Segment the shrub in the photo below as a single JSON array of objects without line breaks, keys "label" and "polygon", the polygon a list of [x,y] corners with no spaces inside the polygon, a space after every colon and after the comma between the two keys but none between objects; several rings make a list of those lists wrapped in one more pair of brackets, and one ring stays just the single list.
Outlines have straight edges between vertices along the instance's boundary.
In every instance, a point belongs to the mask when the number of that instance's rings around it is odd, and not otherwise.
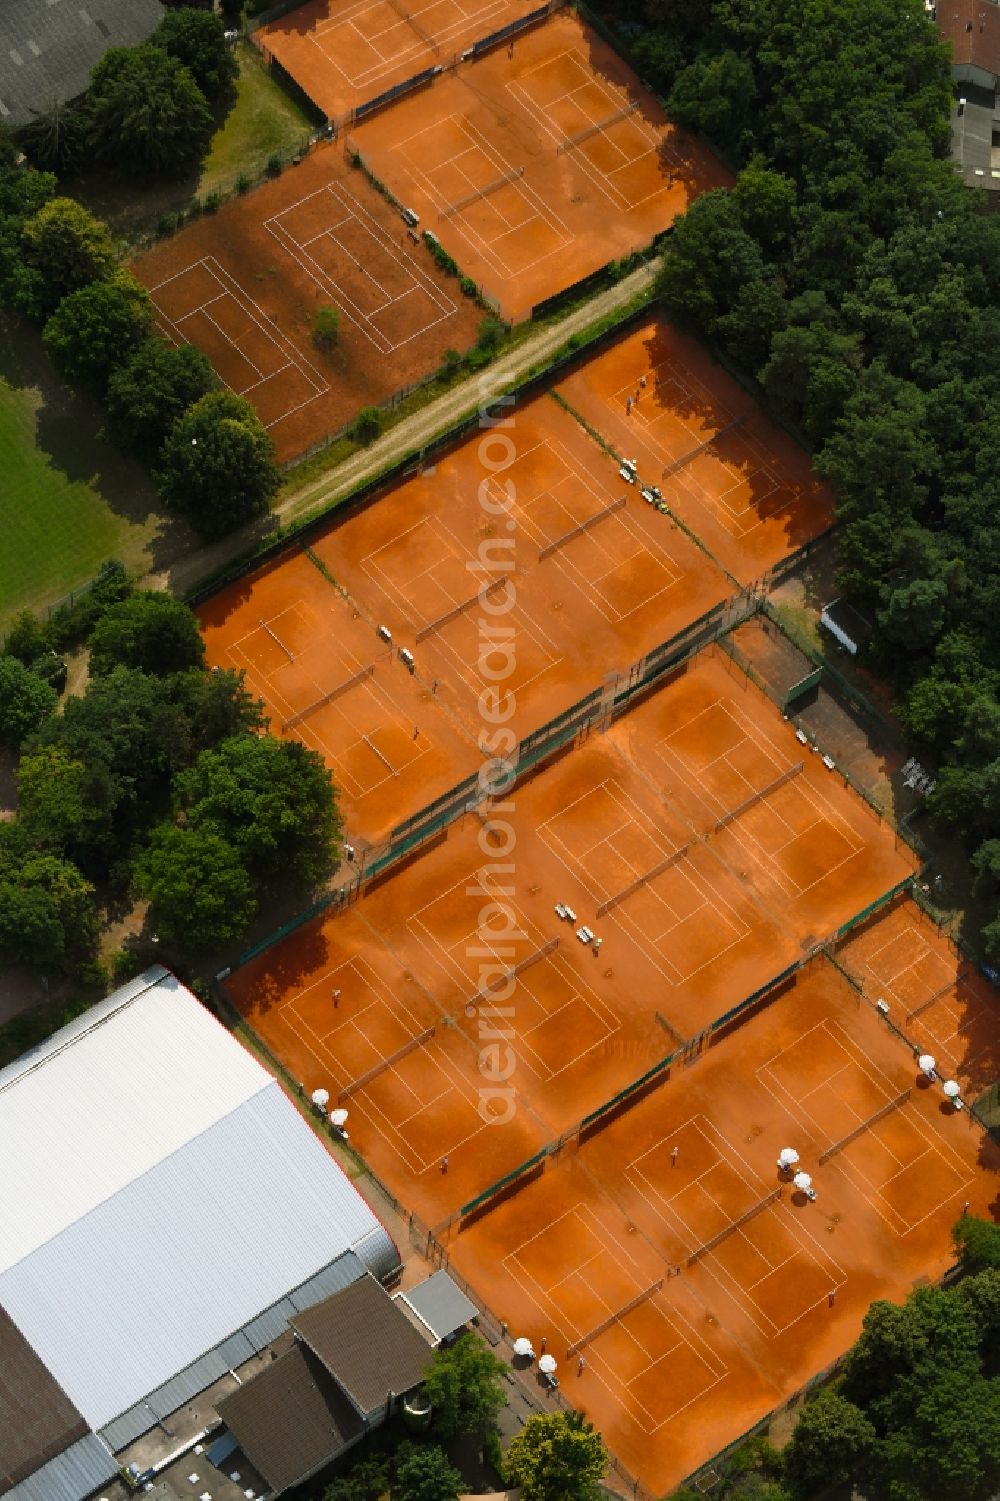
[{"label": "shrub", "polygon": [[450,348],[445,350],[438,372],[439,379],[450,379],[461,367],[463,363],[463,357],[457,350]]},{"label": "shrub", "polygon": [[477,297],[478,293],[478,288],[476,282],[470,277],[464,275],[460,277],[459,285],[461,293],[467,297],[473,299]]},{"label": "shrub", "polygon": [[367,444],[373,441],[382,431],[382,415],[377,408],[367,407],[362,409],[348,431],[351,438],[360,443]]},{"label": "shrub", "polygon": [[323,350],[331,350],[336,344],[339,332],[340,320],[340,313],[333,305],[321,305],[317,310],[314,317],[312,336],[313,342],[317,347]]},{"label": "shrub", "polygon": [[203,206],[205,214],[213,214],[217,212],[221,204],[222,200],[221,193],[217,191],[212,191],[206,195]]},{"label": "shrub", "polygon": [[236,192],[241,195],[246,194],[250,189],[252,185],[251,179],[246,173],[241,173],[236,184]]},{"label": "shrub", "polygon": [[274,177],[280,176],[283,169],[283,163],[279,154],[275,153],[268,158],[266,165],[266,170],[269,176]]}]

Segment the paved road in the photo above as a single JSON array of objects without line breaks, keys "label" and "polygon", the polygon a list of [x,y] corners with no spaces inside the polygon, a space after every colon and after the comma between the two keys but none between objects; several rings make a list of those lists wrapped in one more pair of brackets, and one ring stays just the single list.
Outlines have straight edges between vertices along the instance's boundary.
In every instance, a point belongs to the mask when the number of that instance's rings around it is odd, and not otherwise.
[{"label": "paved road", "polygon": [[[424,445],[480,405],[480,381],[487,376],[492,397],[516,386],[528,370],[549,358],[576,332],[582,332],[599,319],[623,306],[652,283],[658,270],[656,261],[643,266],[563,319],[541,330],[495,362],[485,372],[459,384],[400,423],[370,445],[325,474],[281,498],[273,512],[286,524],[320,510],[390,465],[395,459]],[[185,595],[203,579],[249,549],[257,532],[249,527],[237,530],[218,543],[182,556],[168,567],[151,573],[142,580],[144,587],[167,588],[176,594]]]}]

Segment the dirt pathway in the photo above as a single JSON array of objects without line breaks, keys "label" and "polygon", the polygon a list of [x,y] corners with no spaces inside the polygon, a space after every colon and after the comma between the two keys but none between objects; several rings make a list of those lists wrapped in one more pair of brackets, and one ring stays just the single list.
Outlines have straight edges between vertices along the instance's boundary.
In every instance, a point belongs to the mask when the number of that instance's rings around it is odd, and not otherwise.
[{"label": "dirt pathway", "polygon": [[[406,419],[335,468],[282,498],[271,513],[285,525],[323,508],[392,464],[394,460],[424,445],[480,405],[480,382],[487,379],[491,398],[517,385],[528,370],[551,357],[575,332],[582,332],[602,317],[623,306],[654,282],[658,264],[652,261],[574,311],[564,319],[544,329],[496,361],[480,375],[474,375]],[[181,596],[194,588],[201,580],[245,552],[259,533],[259,525],[239,529],[217,543],[183,555],[169,566],[150,573],[141,581],[145,587],[166,588]]]}]

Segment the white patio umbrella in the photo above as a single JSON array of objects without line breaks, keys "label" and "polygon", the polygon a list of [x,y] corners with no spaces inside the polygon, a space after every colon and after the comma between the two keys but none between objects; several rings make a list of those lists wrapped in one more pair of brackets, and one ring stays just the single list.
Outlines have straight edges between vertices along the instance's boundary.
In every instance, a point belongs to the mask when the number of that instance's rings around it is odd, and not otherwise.
[{"label": "white patio umbrella", "polygon": [[539,1370],[546,1375],[550,1375],[554,1373],[557,1367],[557,1363],[554,1357],[550,1354],[544,1354],[539,1358],[538,1365]]},{"label": "white patio umbrella", "polygon": [[530,1339],[526,1337],[517,1337],[513,1343],[513,1349],[516,1356],[533,1356],[534,1352]]},{"label": "white patio umbrella", "polygon": [[329,1091],[323,1088],[318,1088],[311,1094],[311,1099],[314,1106],[324,1111],[329,1102],[330,1096]]},{"label": "white patio umbrella", "polygon": [[778,1162],[780,1168],[787,1169],[795,1165],[799,1160],[799,1154],[796,1149],[789,1147],[783,1147],[779,1153]]},{"label": "white patio umbrella", "polygon": [[331,1111],[329,1115],[330,1124],[338,1129],[342,1129],[346,1123],[349,1113],[347,1109],[343,1107],[339,1107]]},{"label": "white patio umbrella", "polygon": [[954,1080],[949,1080],[944,1082],[942,1087],[945,1094],[949,1099],[953,1100],[957,1099],[961,1091],[960,1084]]},{"label": "white patio umbrella", "polygon": [[808,1190],[812,1184],[812,1178],[806,1171],[798,1171],[793,1178],[793,1183],[795,1187],[803,1191]]},{"label": "white patio umbrella", "polygon": [[919,1069],[924,1073],[928,1075],[933,1074],[936,1068],[936,1060],[932,1054],[924,1053],[919,1056],[917,1061]]}]

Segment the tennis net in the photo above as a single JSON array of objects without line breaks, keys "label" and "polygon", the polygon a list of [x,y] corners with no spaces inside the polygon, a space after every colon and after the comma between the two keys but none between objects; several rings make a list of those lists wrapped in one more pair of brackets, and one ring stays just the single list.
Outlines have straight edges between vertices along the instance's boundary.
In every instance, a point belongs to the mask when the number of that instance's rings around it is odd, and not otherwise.
[{"label": "tennis net", "polygon": [[659,1278],[641,1291],[623,1306],[610,1314],[598,1324],[581,1336],[567,1347],[566,1355],[567,1359],[576,1354],[625,1317],[632,1311],[646,1301],[662,1288],[664,1279]]},{"label": "tennis net", "polygon": [[686,1265],[690,1266],[711,1252],[724,1240],[744,1227],[749,1221],[776,1201],[782,1195],[782,1187],[779,1185],[750,1207],[745,1213],[725,1227],[707,1241],[698,1246],[687,1258]]},{"label": "tennis net", "polygon": [[412,1038],[393,1053],[384,1058],[363,1074],[339,1090],[338,1100],[342,1101],[366,1087],[416,1049],[424,1045],[435,1035],[436,1027],[432,1025]]},{"label": "tennis net", "polygon": [[573,149],[634,113],[640,106],[640,101],[635,100],[613,112],[601,121],[594,122],[578,131],[557,145],[557,154],[562,154]]},{"label": "tennis net", "polygon": [[596,912],[597,917],[603,916],[638,890],[649,883],[677,863],[688,854],[691,845],[685,844],[648,871],[642,874],[618,892],[614,894],[598,905]]},{"label": "tennis net", "polygon": [[470,999],[466,1005],[467,1012],[474,1010],[482,1000],[488,999],[492,993],[553,952],[560,946],[558,935],[535,949],[514,965],[506,968],[501,975],[481,987]]},{"label": "tennis net", "polygon": [[438,43],[431,35],[414,17],[399,0],[389,0],[390,4],[400,18],[405,21],[422,41],[437,55],[440,51],[440,47]]},{"label": "tennis net", "polygon": [[456,619],[474,605],[500,588],[506,588],[509,582],[507,576],[501,576],[493,581],[484,589],[455,605],[438,617],[418,629],[415,638],[417,645],[429,635]]},{"label": "tennis net", "polygon": [[626,504],[626,496],[623,494],[596,513],[577,524],[565,533],[548,543],[540,549],[538,556],[539,563],[573,539],[599,523]]},{"label": "tennis net", "polygon": [[371,663],[366,666],[308,705],[282,722],[282,730],[286,731],[295,727],[320,709],[374,674],[375,664]]},{"label": "tennis net", "polygon": [[696,457],[710,448],[721,438],[738,427],[747,419],[741,415],[730,421],[708,438],[669,463],[663,470],[662,477],[669,477],[679,471],[693,461]]},{"label": "tennis net", "polygon": [[763,787],[742,801],[716,821],[714,829],[718,832],[743,814],[747,810],[770,795],[780,787],[801,773],[804,768],[804,761],[800,761],[787,769]]},{"label": "tennis net", "polygon": [[523,168],[517,168],[508,171],[480,187],[445,205],[439,212],[439,219],[448,218],[460,212],[475,202],[522,178]]},{"label": "tennis net", "polygon": [[923,1013],[931,1007],[960,984],[964,973],[961,969],[956,976],[941,986],[930,996],[906,1014],[906,1021],[909,1022]]},{"label": "tennis net", "polygon": [[843,1137],[829,1146],[820,1153],[818,1161],[821,1166],[889,1114],[909,1100],[913,1086],[909,1086],[871,1115],[860,1123]]}]

